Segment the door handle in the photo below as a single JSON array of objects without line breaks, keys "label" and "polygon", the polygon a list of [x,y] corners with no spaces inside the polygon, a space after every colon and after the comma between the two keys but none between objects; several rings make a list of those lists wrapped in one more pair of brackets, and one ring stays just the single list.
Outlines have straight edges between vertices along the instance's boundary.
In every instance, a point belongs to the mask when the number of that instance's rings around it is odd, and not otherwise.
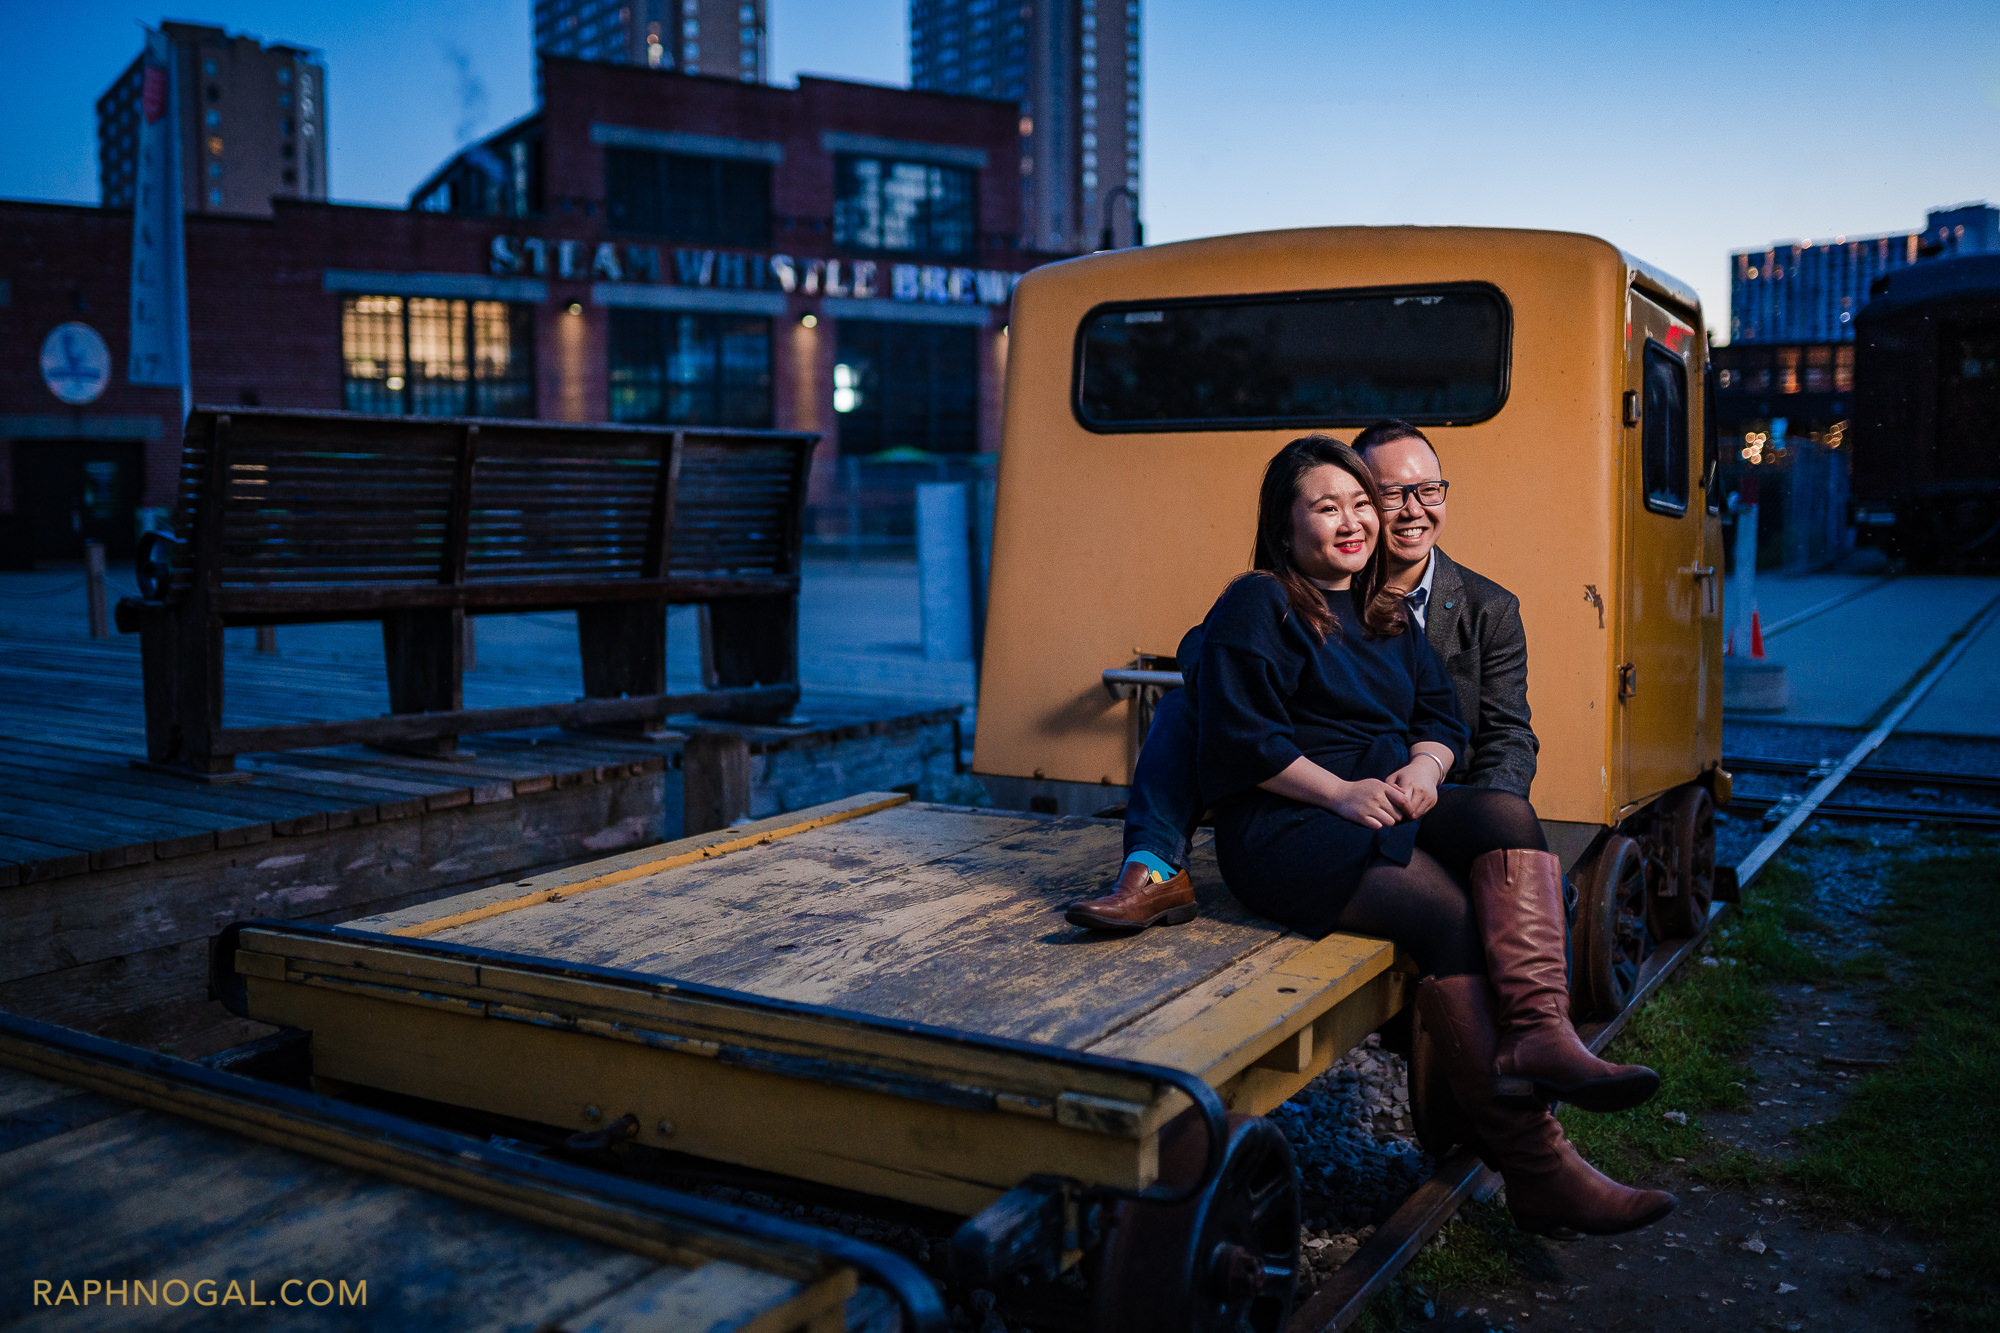
[{"label": "door handle", "polygon": [[1638,684],[1638,675],[1636,663],[1627,662],[1619,665],[1617,669],[1617,693],[1620,700],[1628,699],[1636,695]]},{"label": "door handle", "polygon": [[1716,578],[1717,572],[1716,566],[1706,566],[1696,563],[1689,566],[1680,568],[1677,572],[1689,576],[1705,588],[1703,615],[1719,613]]}]

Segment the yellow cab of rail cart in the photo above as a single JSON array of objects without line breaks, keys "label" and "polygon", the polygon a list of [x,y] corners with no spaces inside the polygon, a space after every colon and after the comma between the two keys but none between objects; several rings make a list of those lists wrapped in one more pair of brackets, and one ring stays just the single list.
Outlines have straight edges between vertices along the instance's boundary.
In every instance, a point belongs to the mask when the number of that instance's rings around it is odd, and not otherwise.
[{"label": "yellow cab of rail cart", "polygon": [[1532,798],[1581,896],[1579,998],[1601,1013],[1623,1006],[1651,936],[1689,934],[1713,893],[1713,800],[1729,795],[1721,771],[1721,552],[1705,327],[1695,292],[1598,238],[1543,231],[1400,227],[1303,229],[1226,237],[1088,256],[1028,273],[1014,298],[975,767],[1003,803],[1087,813],[1111,803],[1129,778],[1149,709],[1144,689],[1106,689],[1106,670],[1173,666],[1170,654],[1231,578],[1248,568],[1261,470],[1282,443],[1312,429],[1348,435],[1378,418],[1401,417],[1425,428],[1453,488],[1444,549],[1518,595],[1529,644],[1529,699],[1541,753]]}]

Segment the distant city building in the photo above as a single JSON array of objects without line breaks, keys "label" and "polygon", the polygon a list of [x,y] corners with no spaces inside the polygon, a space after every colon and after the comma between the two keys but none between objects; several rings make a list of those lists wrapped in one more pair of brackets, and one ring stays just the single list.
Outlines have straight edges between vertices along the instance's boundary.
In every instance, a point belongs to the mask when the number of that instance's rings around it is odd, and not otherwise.
[{"label": "distant city building", "polygon": [[535,0],[533,11],[534,45],[537,53],[760,82],[767,76],[766,0]]},{"label": "distant city building", "polygon": [[[171,44],[181,96],[179,105],[183,203],[188,213],[270,214],[272,198],[324,199],[328,196],[326,134],[326,70],[318,54],[306,48],[229,33],[218,27],[166,21],[161,26]],[[131,63],[96,102],[101,203],[108,208],[131,208],[136,187],[139,128],[144,111],[143,53]]]},{"label": "distant city building", "polygon": [[[1018,238],[1018,113],[1008,102],[806,77],[790,89],[561,58],[544,58],[544,95],[535,113],[458,152],[416,190],[408,211],[279,198],[267,216],[191,215],[186,228],[191,373],[196,402],[427,416],[460,415],[808,430],[824,437],[814,460],[814,537],[857,530],[832,489],[872,467],[858,498],[948,475],[989,474],[999,439],[1010,299],[1019,274],[1054,256],[1025,251]],[[0,560],[13,544],[48,558],[77,558],[87,537],[128,554],[143,510],[156,518],[173,504],[180,463],[180,390],[132,384],[126,374],[133,219],[116,208],[0,201],[7,260],[0,292]],[[60,399],[42,374],[42,350],[53,331],[84,322],[110,347],[114,370],[100,398],[81,407]],[[921,199],[900,188],[914,164],[932,187]]]},{"label": "distant city building", "polygon": [[1732,343],[1780,344],[1841,343],[1853,340],[1853,319],[1869,298],[1871,285],[1885,274],[1930,257],[2000,251],[2000,210],[1982,203],[1930,212],[1924,230],[1860,238],[1798,242],[1732,253],[1731,336]]},{"label": "distant city building", "polygon": [[1765,556],[1801,570],[1837,557],[1850,543],[1846,483],[1855,395],[1855,320],[1892,273],[1939,257],[2000,251],[2000,211],[1982,203],[1932,211],[1921,231],[1792,243],[1732,254],[1731,343],[1713,350],[1717,390],[1715,403],[1724,492],[1735,490],[1753,475],[1761,480],[1760,522],[1772,536]]},{"label": "distant city building", "polygon": [[1088,250],[1101,246],[1107,228],[1116,247],[1136,242],[1140,183],[1140,4],[1136,0],[910,0],[912,83],[915,88],[1008,99],[1021,107],[1022,238],[1032,248],[1047,250]]}]

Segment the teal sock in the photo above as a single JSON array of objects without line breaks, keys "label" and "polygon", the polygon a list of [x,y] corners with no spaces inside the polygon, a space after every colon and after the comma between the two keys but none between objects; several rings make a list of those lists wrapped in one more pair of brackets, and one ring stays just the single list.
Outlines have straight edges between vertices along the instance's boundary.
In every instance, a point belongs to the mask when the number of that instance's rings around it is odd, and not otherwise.
[{"label": "teal sock", "polygon": [[1149,852],[1142,850],[1137,850],[1127,855],[1126,864],[1139,863],[1154,875],[1155,882],[1164,882],[1179,873],[1179,869],[1163,859]]}]

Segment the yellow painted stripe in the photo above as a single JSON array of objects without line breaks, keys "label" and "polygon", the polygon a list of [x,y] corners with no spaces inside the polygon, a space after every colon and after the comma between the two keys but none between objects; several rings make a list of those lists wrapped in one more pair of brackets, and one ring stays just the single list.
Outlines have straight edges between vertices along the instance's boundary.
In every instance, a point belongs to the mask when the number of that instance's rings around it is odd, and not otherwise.
[{"label": "yellow painted stripe", "polygon": [[768,843],[898,806],[911,800],[907,794],[898,793],[881,800],[838,811],[790,825],[711,844],[657,860],[574,882],[543,889],[524,895],[393,929],[388,934],[400,937],[422,937],[581,893],[625,882]]}]

